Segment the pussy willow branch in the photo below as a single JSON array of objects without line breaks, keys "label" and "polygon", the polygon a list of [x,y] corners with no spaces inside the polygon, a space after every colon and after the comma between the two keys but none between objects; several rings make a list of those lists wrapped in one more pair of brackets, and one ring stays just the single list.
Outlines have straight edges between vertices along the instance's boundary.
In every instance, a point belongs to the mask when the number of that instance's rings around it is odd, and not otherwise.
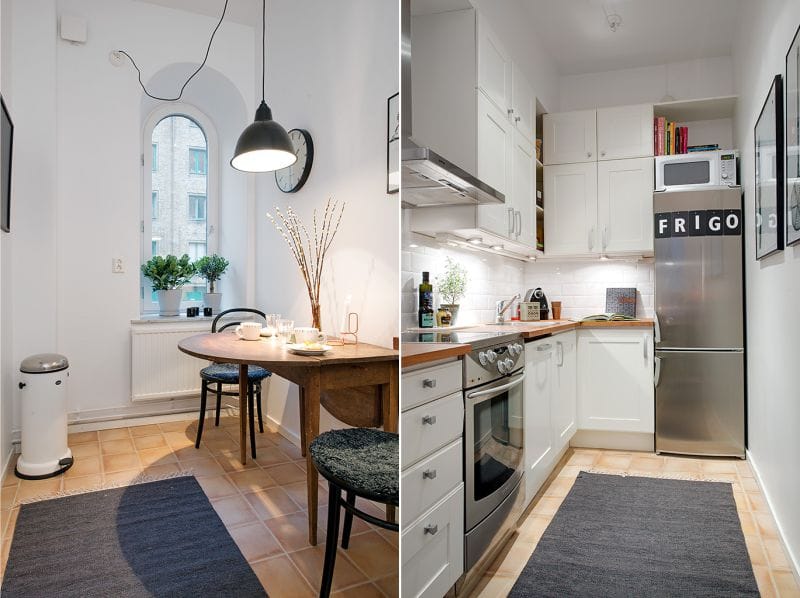
[{"label": "pussy willow branch", "polygon": [[314,210],[312,221],[313,239],[304,223],[292,208],[288,207],[284,215],[276,206],[275,211],[277,219],[269,212],[267,216],[286,243],[300,270],[307,288],[310,300],[314,303],[319,304],[320,289],[325,258],[338,230],[346,204],[328,198],[320,224],[317,220],[317,209]]}]

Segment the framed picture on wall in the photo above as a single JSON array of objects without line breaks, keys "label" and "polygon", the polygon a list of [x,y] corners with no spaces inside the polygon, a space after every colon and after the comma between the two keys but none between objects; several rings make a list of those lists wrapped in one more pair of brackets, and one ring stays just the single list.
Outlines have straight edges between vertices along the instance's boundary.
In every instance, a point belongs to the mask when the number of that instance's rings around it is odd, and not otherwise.
[{"label": "framed picture on wall", "polygon": [[398,193],[400,186],[400,112],[399,93],[392,95],[388,100],[387,119],[387,193]]},{"label": "framed picture on wall", "polygon": [[755,126],[754,134],[755,146],[755,219],[756,259],[761,259],[783,249],[784,234],[783,215],[784,180],[783,107],[782,77],[778,74],[774,79]]},{"label": "framed picture on wall", "polygon": [[800,242],[800,26],[795,34],[786,57],[784,86],[785,90],[785,139],[786,163],[785,182],[785,212],[786,246],[792,245]]}]

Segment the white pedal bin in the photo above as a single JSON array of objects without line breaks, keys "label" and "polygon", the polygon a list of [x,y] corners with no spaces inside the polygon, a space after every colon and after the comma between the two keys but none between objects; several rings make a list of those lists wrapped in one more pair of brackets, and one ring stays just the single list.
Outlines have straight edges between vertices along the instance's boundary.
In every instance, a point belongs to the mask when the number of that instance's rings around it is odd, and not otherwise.
[{"label": "white pedal bin", "polygon": [[20,365],[21,379],[19,386],[21,393],[21,454],[16,465],[15,472],[18,477],[25,479],[41,479],[56,476],[66,471],[73,463],[73,457],[67,441],[67,384],[69,363],[65,356],[57,354],[38,354],[25,358]]}]

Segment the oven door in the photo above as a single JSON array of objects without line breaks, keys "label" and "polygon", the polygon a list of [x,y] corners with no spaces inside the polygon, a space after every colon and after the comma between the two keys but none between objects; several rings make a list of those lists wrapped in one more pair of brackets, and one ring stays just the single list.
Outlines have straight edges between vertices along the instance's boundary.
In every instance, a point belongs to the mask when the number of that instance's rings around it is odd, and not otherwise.
[{"label": "oven door", "polygon": [[478,388],[465,392],[465,433],[466,529],[470,530],[492,512],[508,496],[522,476],[524,465],[523,385],[524,373],[520,372]]},{"label": "oven door", "polygon": [[720,186],[719,157],[719,152],[713,151],[711,152],[697,152],[685,154],[665,156],[657,156],[655,160],[656,171],[655,191],[664,191],[699,190],[710,187]]}]

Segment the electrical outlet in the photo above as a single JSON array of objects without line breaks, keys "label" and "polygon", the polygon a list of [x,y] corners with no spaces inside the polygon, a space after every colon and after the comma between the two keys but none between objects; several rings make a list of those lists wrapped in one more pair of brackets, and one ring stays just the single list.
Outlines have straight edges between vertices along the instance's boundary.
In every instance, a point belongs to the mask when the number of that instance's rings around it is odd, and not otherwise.
[{"label": "electrical outlet", "polygon": [[122,258],[112,258],[112,273],[124,273],[124,267]]}]

